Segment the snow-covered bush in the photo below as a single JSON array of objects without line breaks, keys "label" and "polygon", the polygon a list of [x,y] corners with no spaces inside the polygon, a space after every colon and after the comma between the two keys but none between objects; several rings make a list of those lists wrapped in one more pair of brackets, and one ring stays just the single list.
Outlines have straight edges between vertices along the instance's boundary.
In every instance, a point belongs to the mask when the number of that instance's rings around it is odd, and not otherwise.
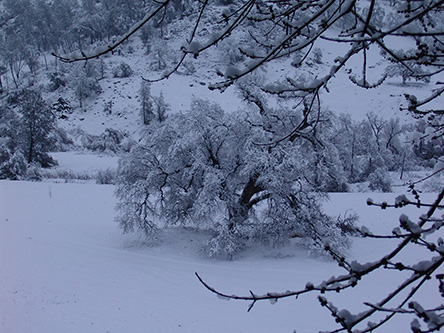
[{"label": "snow-covered bush", "polygon": [[99,170],[96,177],[96,183],[99,184],[103,185],[108,184],[114,184],[115,182],[116,175],[116,171],[109,168],[105,170]]},{"label": "snow-covered bush", "polygon": [[81,142],[83,147],[89,150],[97,152],[109,152],[116,153],[127,149],[123,149],[126,137],[125,134],[115,129],[107,128],[102,134],[98,135],[94,135],[88,134],[82,131],[77,131],[75,135],[79,138]]},{"label": "snow-covered bush", "polygon": [[71,71],[69,77],[69,84],[74,90],[75,95],[79,101],[79,106],[83,108],[83,102],[86,98],[100,94],[103,91],[99,83],[100,73],[100,63],[96,62],[89,62],[84,65],[80,64],[76,65]]},{"label": "snow-covered bush", "polygon": [[433,167],[436,160],[444,156],[444,137],[442,134],[444,129],[442,125],[439,124],[443,122],[443,116],[434,115],[429,117],[426,122],[424,119],[419,119],[416,125],[416,129],[412,135],[412,140],[415,154],[423,160],[429,167]]},{"label": "snow-covered bush", "polygon": [[49,86],[48,84],[48,89],[51,91],[55,91],[61,87],[65,87],[66,85],[66,80],[62,72],[54,72],[49,74],[48,75],[50,82]]},{"label": "snow-covered bush", "polygon": [[25,178],[27,170],[27,164],[25,159],[23,155],[19,151],[11,152],[8,148],[0,146],[0,179],[7,179],[16,180],[20,179]]},{"label": "snow-covered bush", "polygon": [[63,98],[64,97],[59,97],[52,107],[53,112],[60,117],[61,116],[67,113],[68,114],[72,113],[72,108],[69,101]]},{"label": "snow-covered bush", "polygon": [[111,101],[104,103],[103,109],[103,113],[107,115],[111,115],[112,114],[112,110],[113,102]]},{"label": "snow-covered bush", "polygon": [[131,77],[134,73],[134,72],[128,63],[122,62],[120,64],[112,69],[112,73],[114,78],[124,78]]},{"label": "snow-covered bush", "polygon": [[387,66],[385,71],[388,77],[402,77],[402,83],[405,84],[409,81],[414,80],[417,82],[421,81],[425,83],[430,83],[430,75],[431,73],[425,70],[420,66],[416,64],[412,63],[407,67],[404,65],[397,63]]},{"label": "snow-covered bush", "polygon": [[[347,246],[347,240],[331,218],[322,213],[319,203],[320,197],[306,180],[311,172],[311,166],[304,158],[308,148],[304,146],[304,138],[274,147],[257,145],[256,142],[268,142],[269,132],[250,124],[264,121],[261,116],[250,113],[225,114],[219,106],[202,100],[193,100],[190,112],[172,115],[164,122],[147,130],[144,140],[119,162],[116,194],[119,201],[118,206],[119,215],[117,219],[124,231],[138,230],[150,237],[163,226],[183,225],[214,231],[214,236],[205,247],[209,255],[231,257],[253,241],[272,245],[286,243],[296,234],[313,250],[322,251],[325,242],[342,252]],[[272,122],[279,117],[294,117],[291,113],[283,112],[265,120],[269,128],[281,126],[281,121]]]},{"label": "snow-covered bush", "polygon": [[42,170],[39,165],[34,164],[30,164],[27,169],[26,172],[26,179],[30,181],[41,181],[43,178],[42,174],[43,174]]},{"label": "snow-covered bush", "polygon": [[237,42],[229,41],[222,41],[218,46],[220,57],[220,61],[225,64],[228,65],[235,65],[244,60],[246,58],[245,57],[239,50],[240,43],[236,41]]},{"label": "snow-covered bush", "polygon": [[183,62],[184,72],[185,75],[192,75],[196,73],[196,68],[193,62],[187,60]]},{"label": "snow-covered bush", "polygon": [[304,58],[304,54],[302,52],[298,52],[293,55],[293,59],[291,63],[291,65],[297,68],[300,67]]},{"label": "snow-covered bush", "polygon": [[322,64],[323,62],[323,53],[321,48],[317,47],[313,49],[313,53],[312,58],[313,56],[313,61],[317,64]]},{"label": "snow-covered bush", "polygon": [[358,231],[356,223],[359,219],[359,216],[355,213],[351,211],[346,211],[341,217],[341,215],[337,217],[336,224],[340,229],[342,233],[346,235],[359,236],[360,234]]}]

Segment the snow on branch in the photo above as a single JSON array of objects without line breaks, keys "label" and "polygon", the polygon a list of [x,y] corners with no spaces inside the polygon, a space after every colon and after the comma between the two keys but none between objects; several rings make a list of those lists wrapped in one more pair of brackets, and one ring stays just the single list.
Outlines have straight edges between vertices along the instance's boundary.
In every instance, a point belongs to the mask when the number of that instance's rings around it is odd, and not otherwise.
[{"label": "snow on branch", "polygon": [[[414,224],[404,213],[400,218],[400,225],[407,233],[398,236],[402,241],[392,251],[376,261],[362,264],[356,261],[348,262],[344,257],[337,255],[330,249],[326,248],[338,264],[348,272],[344,275],[331,278],[318,284],[311,282],[307,283],[305,287],[295,291],[271,292],[260,294],[250,291],[248,295],[242,296],[223,293],[208,284],[200,275],[196,273],[198,279],[206,289],[224,299],[242,300],[251,302],[248,308],[249,312],[258,301],[269,300],[273,304],[280,299],[290,297],[298,297],[299,295],[316,292],[323,294],[331,292],[340,293],[347,289],[358,286],[360,281],[377,271],[384,270],[406,271],[411,272],[410,276],[402,280],[399,285],[391,290],[376,303],[362,301],[369,308],[363,312],[354,314],[348,309],[339,309],[323,295],[318,297],[321,306],[326,308],[341,327],[330,332],[353,331],[359,327],[359,332],[370,332],[384,325],[396,315],[414,315],[411,327],[413,332],[435,332],[444,327],[444,306],[440,305],[426,310],[420,303],[412,300],[416,294],[444,264],[444,242],[440,237],[436,243],[425,240],[425,236],[435,232],[440,228],[424,229],[425,224],[433,220],[441,226],[444,224],[444,217],[432,218],[437,210],[444,208],[441,204],[444,197],[444,188],[434,202],[429,204],[422,203],[418,198],[420,194],[416,193],[416,202],[409,199],[404,195],[398,196],[392,206],[386,203],[378,204],[369,199],[368,203],[385,209],[392,207],[398,208],[413,204],[419,207],[429,207],[427,213],[421,216],[418,222]],[[425,260],[410,264],[406,263],[404,257],[400,261],[396,261],[399,255],[411,246],[419,246],[426,247],[433,256]],[[444,274],[435,274],[436,279],[440,282],[440,292],[444,295]],[[427,325],[427,329],[422,330],[419,319]],[[382,318],[374,316],[378,313],[386,313]],[[370,232],[366,232],[364,237],[374,237]],[[379,318],[376,322],[369,320]]]}]

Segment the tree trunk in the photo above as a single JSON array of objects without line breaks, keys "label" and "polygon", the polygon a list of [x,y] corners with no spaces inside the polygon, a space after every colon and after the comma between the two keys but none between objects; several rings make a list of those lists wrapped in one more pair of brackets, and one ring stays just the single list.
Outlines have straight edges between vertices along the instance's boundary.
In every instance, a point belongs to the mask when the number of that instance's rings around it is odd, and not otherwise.
[{"label": "tree trunk", "polygon": [[239,199],[233,207],[229,208],[229,220],[230,222],[228,226],[229,230],[233,230],[236,225],[241,224],[247,219],[249,210],[259,201],[252,200],[254,195],[264,191],[264,187],[256,184],[259,174],[257,173],[250,177],[248,182],[245,186]]},{"label": "tree trunk", "polygon": [[11,76],[16,87],[17,90],[19,88],[18,83],[18,73],[17,76],[17,80],[14,73],[14,67],[12,63],[11,62],[10,67]]},{"label": "tree trunk", "polygon": [[30,140],[28,156],[28,163],[31,163],[33,160],[33,150],[34,142],[33,137],[34,136],[30,135]]}]

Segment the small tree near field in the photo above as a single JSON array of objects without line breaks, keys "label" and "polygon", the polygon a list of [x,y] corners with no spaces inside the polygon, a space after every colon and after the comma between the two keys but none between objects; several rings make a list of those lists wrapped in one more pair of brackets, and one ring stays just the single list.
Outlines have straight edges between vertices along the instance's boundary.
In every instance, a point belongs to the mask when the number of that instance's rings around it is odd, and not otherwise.
[{"label": "small tree near field", "polygon": [[163,93],[161,92],[159,96],[153,96],[154,106],[154,115],[156,120],[161,123],[161,122],[165,121],[169,112],[171,108],[170,106],[165,100]]},{"label": "small tree near field", "polygon": [[44,167],[48,167],[57,163],[47,153],[51,148],[54,142],[50,135],[54,128],[55,122],[55,118],[50,108],[44,101],[39,91],[24,89],[19,95],[19,111],[21,115],[20,123],[19,140],[21,149],[28,163],[37,163]]},{"label": "small tree near field", "polygon": [[154,114],[152,98],[150,88],[150,83],[142,80],[139,91],[139,95],[141,107],[141,112],[143,123],[144,125],[148,125],[154,117]]}]

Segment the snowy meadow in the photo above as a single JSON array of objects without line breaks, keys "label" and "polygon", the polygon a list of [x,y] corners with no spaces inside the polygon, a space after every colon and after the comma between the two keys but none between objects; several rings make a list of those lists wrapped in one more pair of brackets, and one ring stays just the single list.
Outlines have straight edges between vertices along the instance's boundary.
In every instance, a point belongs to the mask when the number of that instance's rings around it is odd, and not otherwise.
[{"label": "snowy meadow", "polygon": [[[147,244],[135,235],[122,235],[114,221],[114,187],[109,185],[20,182],[1,181],[0,186],[0,263],[1,267],[0,326],[3,332],[265,332],[312,332],[333,327],[334,319],[319,304],[314,294],[279,301],[273,305],[268,302],[258,304],[248,313],[248,303],[222,300],[205,290],[193,273],[198,272],[208,283],[227,293],[247,294],[249,290],[259,293],[301,288],[308,282],[318,283],[342,272],[336,263],[327,258],[311,256],[295,242],[283,248],[268,249],[260,248],[251,249],[234,261],[210,260],[199,252],[199,247],[208,239],[207,235],[180,228],[168,230],[161,236],[156,245]],[[349,194],[332,194],[324,206],[329,214],[341,214],[351,207],[360,217],[359,224],[364,224],[376,232],[385,233],[398,225],[399,211],[366,206],[367,194]],[[361,301],[374,301],[399,282],[399,276],[382,272],[366,280],[358,287],[338,296],[329,295],[338,305],[358,311],[365,308]],[[397,244],[392,241],[355,238],[347,258],[365,263],[376,259]],[[399,316],[383,332],[404,332],[408,330],[410,322]],[[426,304],[439,302],[439,295],[429,289],[424,289],[414,298]],[[393,201],[397,194],[374,194],[378,199]],[[412,262],[421,258],[420,252],[405,253]],[[421,212],[415,208],[408,208],[409,215],[413,218]],[[426,194],[423,199],[433,199],[433,194]]]}]

